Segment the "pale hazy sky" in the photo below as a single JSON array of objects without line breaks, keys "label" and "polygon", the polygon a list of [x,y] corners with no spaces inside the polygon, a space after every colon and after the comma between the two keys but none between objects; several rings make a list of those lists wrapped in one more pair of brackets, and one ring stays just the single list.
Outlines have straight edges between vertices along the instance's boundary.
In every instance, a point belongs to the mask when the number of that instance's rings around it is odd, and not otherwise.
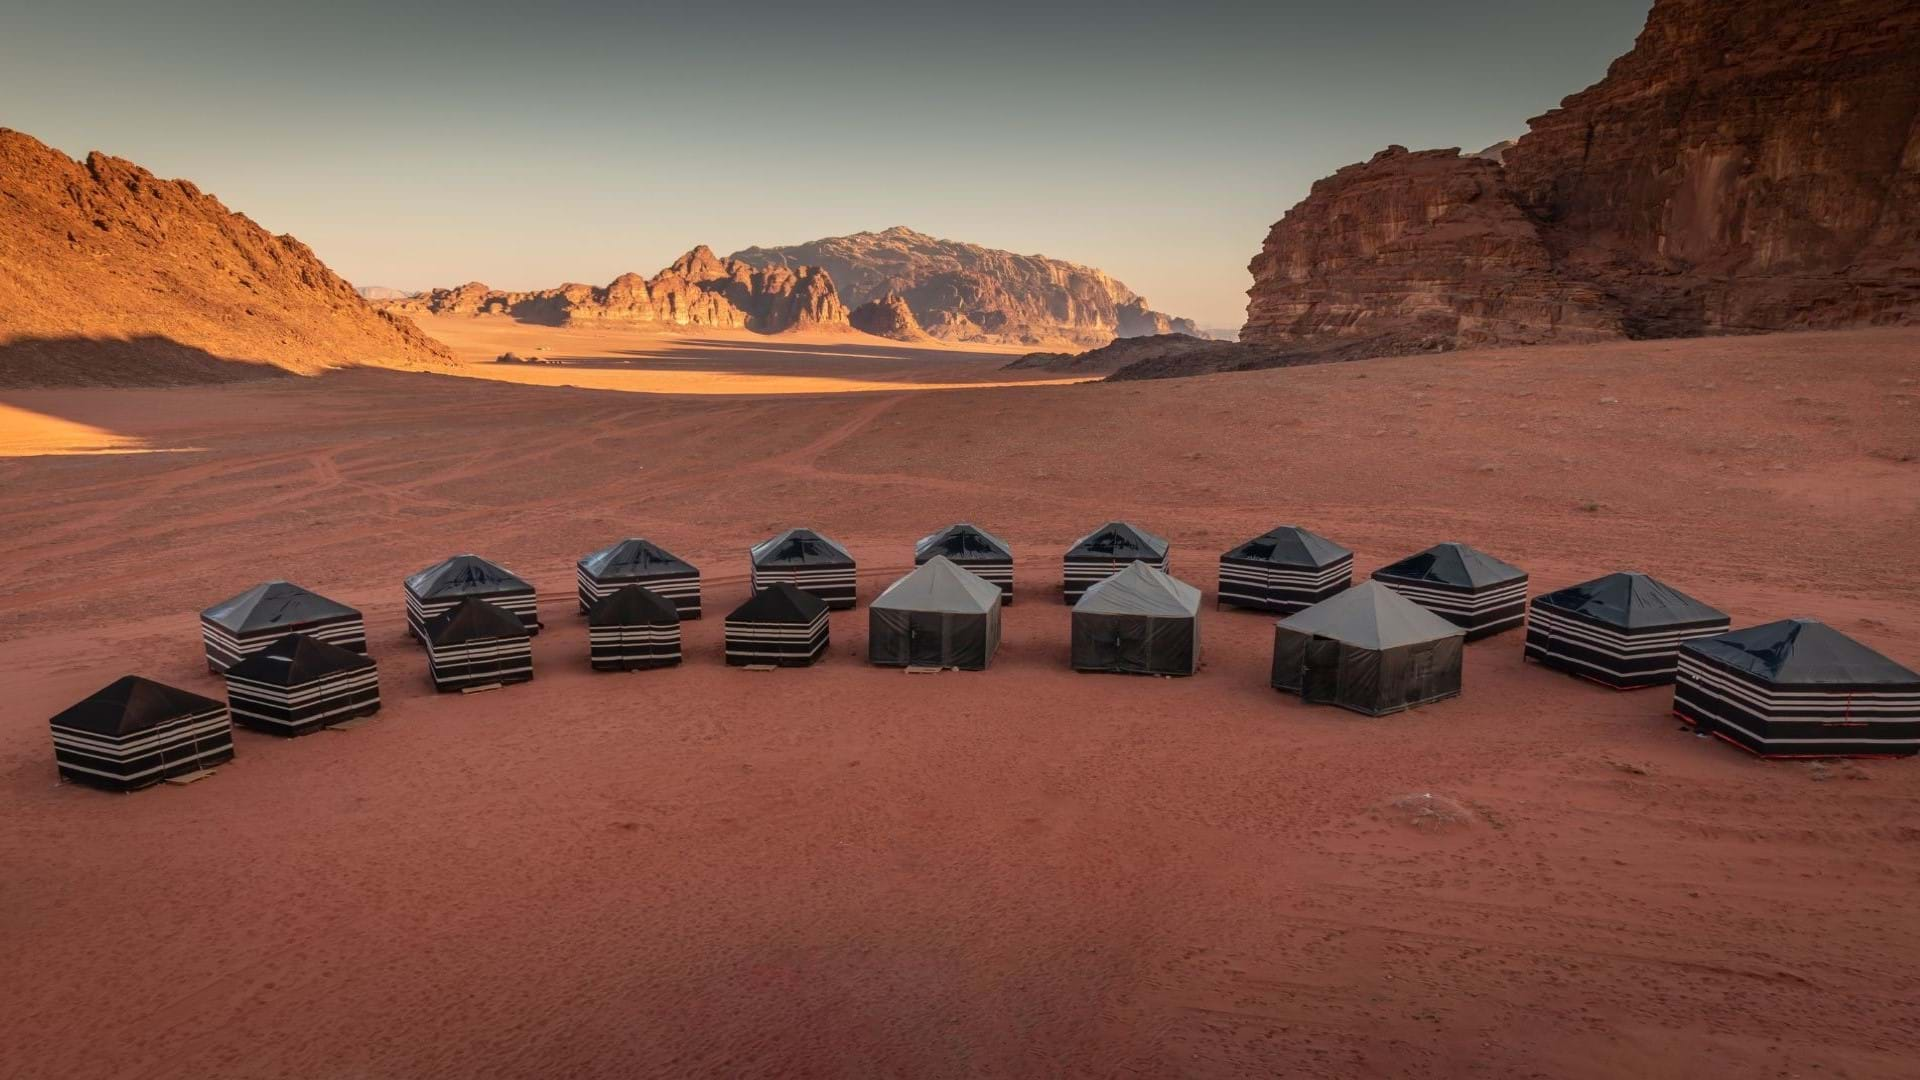
[{"label": "pale hazy sky", "polygon": [[1355,0],[1255,3],[1034,3],[678,2],[250,3],[0,0],[0,120],[77,156],[96,148],[194,182],[273,231],[293,233],[353,282],[417,288],[476,279],[511,289],[653,272],[697,242],[721,252],[903,224],[929,233],[1101,266],[1165,309],[1215,327],[1239,326],[1249,261],[1270,225],[1321,176],[1390,144],[1478,148],[1525,131],[1525,120],[1599,78],[1638,32],[1650,0]]}]

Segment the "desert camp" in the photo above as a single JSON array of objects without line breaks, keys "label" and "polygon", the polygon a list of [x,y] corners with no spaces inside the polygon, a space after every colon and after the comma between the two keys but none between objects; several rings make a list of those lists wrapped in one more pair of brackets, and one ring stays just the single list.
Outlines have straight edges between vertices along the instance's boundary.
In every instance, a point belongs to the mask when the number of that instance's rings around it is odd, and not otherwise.
[{"label": "desert camp", "polygon": [[1529,606],[1524,648],[1526,658],[1616,689],[1642,688],[1673,683],[1680,646],[1689,640],[1714,636],[1730,629],[1728,615],[1643,573],[1621,572],[1535,597]]}]

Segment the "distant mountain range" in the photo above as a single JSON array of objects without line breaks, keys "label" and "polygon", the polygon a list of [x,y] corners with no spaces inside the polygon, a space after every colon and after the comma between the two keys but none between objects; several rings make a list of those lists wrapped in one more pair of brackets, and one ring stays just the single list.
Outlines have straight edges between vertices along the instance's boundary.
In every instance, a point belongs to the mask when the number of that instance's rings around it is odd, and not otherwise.
[{"label": "distant mountain range", "polygon": [[780,247],[749,247],[731,257],[761,267],[818,267],[830,274],[849,306],[859,307],[893,295],[901,299],[925,334],[942,340],[1002,343],[1102,345],[1115,338],[1174,332],[1197,334],[1194,322],[1152,310],[1143,298],[1101,270],[1038,255],[1024,255],[930,236],[899,225],[879,232],[862,232]]}]

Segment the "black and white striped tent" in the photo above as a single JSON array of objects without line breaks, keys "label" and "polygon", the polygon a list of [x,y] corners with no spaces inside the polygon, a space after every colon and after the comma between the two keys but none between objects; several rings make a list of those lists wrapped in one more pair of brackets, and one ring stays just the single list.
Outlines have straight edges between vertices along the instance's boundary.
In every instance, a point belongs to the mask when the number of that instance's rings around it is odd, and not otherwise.
[{"label": "black and white striped tent", "polygon": [[825,651],[829,638],[828,604],[816,596],[781,580],[758,592],[724,619],[725,663],[736,666],[805,666],[814,663]]},{"label": "black and white striped tent", "polygon": [[664,596],[640,585],[630,584],[610,592],[597,601],[589,614],[589,645],[591,666],[598,670],[642,670],[675,665],[682,660],[680,619],[675,604]]},{"label": "black and white striped tent", "polygon": [[1217,594],[1219,603],[1283,614],[1295,612],[1333,596],[1351,585],[1353,555],[1350,550],[1299,526],[1281,525],[1221,555]]},{"label": "black and white striped tent", "polygon": [[1374,571],[1372,578],[1468,631],[1468,641],[1480,639],[1519,625],[1526,616],[1528,576],[1523,570],[1460,542],[1446,542]]},{"label": "black and white striped tent", "polygon": [[580,611],[588,614],[600,599],[626,585],[640,585],[673,602],[680,620],[698,619],[701,614],[700,574],[697,568],[662,548],[642,538],[627,538],[580,559],[577,565]]},{"label": "black and white striped tent", "polygon": [[520,614],[476,597],[467,597],[427,621],[423,637],[429,654],[429,673],[437,691],[451,691],[529,681],[533,676],[530,632]]},{"label": "black and white striped tent", "polygon": [[1764,757],[1906,756],[1920,750],[1920,674],[1818,621],[1793,618],[1685,643],[1680,649],[1674,711],[1684,722]]},{"label": "black and white striped tent", "polygon": [[1461,691],[1465,631],[1378,582],[1366,582],[1276,623],[1271,686],[1300,694],[1307,703],[1333,704],[1371,716],[1385,715],[1458,695]]},{"label": "black and white striped tent", "polygon": [[923,565],[940,556],[1001,588],[1003,603],[1012,603],[1014,588],[1014,561],[1011,547],[992,533],[968,523],[956,523],[919,540],[915,550],[915,565]]},{"label": "black and white striped tent", "polygon": [[411,575],[404,582],[410,630],[417,639],[426,641],[425,628],[428,622],[468,598],[482,599],[516,614],[527,628],[529,634],[537,633],[540,627],[534,586],[509,571],[477,555],[461,554]]},{"label": "black and white striped tent", "polygon": [[1198,626],[1201,591],[1143,562],[1133,562],[1119,572],[1091,584],[1074,607],[1071,622],[1071,666],[1083,672],[1170,675],[1191,675],[1197,671],[1200,643]]},{"label": "black and white striped tent", "polygon": [[225,672],[230,712],[235,721],[251,728],[285,736],[301,736],[356,717],[376,713],[381,705],[376,662],[371,658],[305,634],[290,634],[251,655]]},{"label": "black and white striped tent", "polygon": [[138,676],[125,676],[50,719],[57,769],[62,778],[115,790],[133,790],[217,765],[234,757],[231,719],[224,703]]},{"label": "black and white striped tent", "polygon": [[1523,656],[1616,689],[1635,689],[1673,683],[1681,643],[1726,632],[1730,626],[1729,616],[1655,579],[1636,572],[1620,572],[1533,598],[1530,606]]},{"label": "black and white striped tent", "polygon": [[208,666],[213,672],[223,672],[246,656],[292,633],[302,633],[363,654],[367,649],[362,613],[286,581],[264,582],[201,613],[201,624]]},{"label": "black and white striped tent", "polygon": [[818,597],[834,609],[853,608],[856,598],[856,565],[850,554],[836,542],[810,529],[797,528],[788,530],[750,548],[752,589],[758,591],[780,582],[791,584]]},{"label": "black and white striped tent", "polygon": [[1164,573],[1170,570],[1170,546],[1167,540],[1124,521],[1111,521],[1076,541],[1066,552],[1063,559],[1063,586],[1065,603],[1074,605],[1091,585],[1125,569],[1134,562],[1141,562]]},{"label": "black and white striped tent", "polygon": [[869,662],[882,666],[979,670],[987,668],[1000,641],[1002,595],[998,586],[939,555],[895,582],[870,604]]}]

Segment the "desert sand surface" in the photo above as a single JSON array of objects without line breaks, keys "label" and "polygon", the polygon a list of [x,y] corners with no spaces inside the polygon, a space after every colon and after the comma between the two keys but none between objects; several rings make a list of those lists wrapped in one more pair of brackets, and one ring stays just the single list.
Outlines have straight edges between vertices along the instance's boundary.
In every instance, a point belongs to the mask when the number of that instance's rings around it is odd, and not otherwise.
[{"label": "desert sand surface", "polygon": [[[905,344],[852,331],[792,331],[775,335],[702,327],[678,334],[623,326],[551,327],[501,316],[415,315],[416,325],[452,348],[461,363],[457,374],[523,384],[637,392],[704,395],[777,394],[978,388],[1009,385],[1062,385],[1086,379],[1062,378],[1043,372],[1004,372],[1001,366],[1030,350],[1026,347],[928,342]],[[526,365],[494,363],[506,351],[544,362]]]},{"label": "desert sand surface", "polygon": [[[1358,574],[1442,539],[1466,540],[1529,569],[1538,592],[1618,569],[1644,569],[1750,623],[1811,614],[1911,665],[1920,643],[1920,333],[1890,330],[1464,353],[1150,383],[828,394],[656,396],[374,371],[186,389],[4,392],[0,402],[183,453],[0,460],[0,526],[11,549],[0,585],[0,960],[0,1035],[10,1074],[35,1077],[1066,1076],[1904,1077],[1920,1054],[1920,762],[1768,763],[1677,729],[1664,689],[1621,694],[1521,662],[1518,632],[1468,646],[1463,697],[1382,720],[1306,705],[1267,689],[1271,617],[1205,609],[1203,671],[1180,681],[1072,674],[1057,556],[1085,529],[1121,516],[1171,537],[1175,574],[1212,591],[1217,553],[1280,522],[1303,523],[1355,549]],[[56,783],[45,718],[127,671],[218,695],[199,648],[199,609],[276,576],[364,608],[386,707],[371,723],[288,742],[241,731],[236,762],[193,785],[116,796]],[[1020,588],[991,670],[920,676],[865,665],[865,602],[909,566],[915,537],[969,519],[1016,544]],[[475,696],[436,696],[403,629],[402,576],[462,550],[488,555],[539,586],[544,620],[533,683]],[[747,596],[747,545],[799,523],[838,537],[860,561],[863,608],[833,614],[831,653],[818,668],[757,674],[720,663],[721,617]],[[573,595],[575,559],[623,535],[646,535],[703,567],[707,618],[686,625],[687,663],[666,672],[594,674]]]}]

